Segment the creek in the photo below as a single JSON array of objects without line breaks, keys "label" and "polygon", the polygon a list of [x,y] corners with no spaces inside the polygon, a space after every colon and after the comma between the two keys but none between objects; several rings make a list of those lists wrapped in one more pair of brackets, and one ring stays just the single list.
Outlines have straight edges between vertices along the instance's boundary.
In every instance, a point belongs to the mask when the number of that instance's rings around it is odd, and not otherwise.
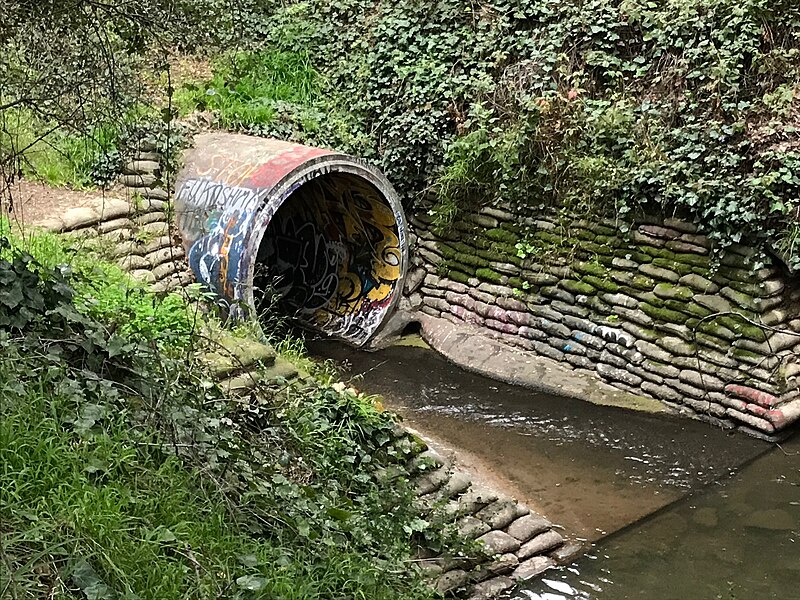
[{"label": "creek", "polygon": [[635,412],[541,393],[501,383],[458,369],[425,347],[397,346],[369,354],[339,344],[312,341],[308,344],[313,355],[334,360],[355,387],[384,396],[387,407],[403,416],[405,423],[457,455],[460,462],[563,527],[570,544],[582,546],[583,553],[571,564],[547,572],[539,579],[520,586],[509,596],[515,599],[696,599],[800,598],[796,583],[800,568],[800,437],[779,447],[683,418]]}]

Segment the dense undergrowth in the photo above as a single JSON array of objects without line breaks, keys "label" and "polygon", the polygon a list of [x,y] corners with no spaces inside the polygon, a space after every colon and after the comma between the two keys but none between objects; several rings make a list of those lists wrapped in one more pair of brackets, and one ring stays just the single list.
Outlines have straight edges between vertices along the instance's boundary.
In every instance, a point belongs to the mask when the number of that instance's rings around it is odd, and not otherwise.
[{"label": "dense undergrowth", "polygon": [[[431,188],[440,201],[435,211],[441,222],[452,220],[462,208],[505,201],[529,212],[552,206],[582,213],[628,217],[641,208],[692,217],[723,245],[750,235],[771,243],[796,266],[800,186],[800,6],[792,0],[584,0],[500,0],[482,3],[354,0],[311,0],[286,4],[274,3],[270,12],[249,12],[250,26],[235,40],[249,60],[294,52],[318,74],[319,91],[274,110],[268,122],[234,123],[238,129],[335,147],[377,162],[409,202]],[[231,98],[254,71],[222,69],[207,90]],[[199,102],[196,106],[217,108],[225,125],[230,107]]]},{"label": "dense undergrowth", "polygon": [[378,477],[388,465],[401,474],[415,443],[408,437],[397,437],[394,420],[357,393],[325,385],[265,388],[247,402],[225,396],[197,356],[217,347],[207,325],[201,327],[194,305],[175,295],[159,300],[109,265],[83,262],[51,236],[9,241],[2,236],[0,308],[0,597],[13,599],[65,597],[93,599],[276,598],[424,598],[430,596],[406,561],[414,539],[433,535],[414,508],[406,478]]},{"label": "dense undergrowth", "polygon": [[[747,237],[769,243],[795,267],[800,260],[798,218],[800,186],[800,7],[792,0],[500,0],[472,3],[445,1],[307,0],[289,3],[266,0],[124,1],[124,8],[104,0],[89,15],[76,0],[38,5],[6,0],[8,21],[0,30],[3,47],[0,84],[0,162],[5,170],[78,186],[104,181],[137,137],[126,132],[139,117],[157,128],[169,127],[175,116],[195,109],[214,112],[221,127],[331,147],[366,158],[382,168],[411,206],[424,194],[433,191],[438,203],[433,213],[444,224],[466,207],[504,202],[534,213],[547,205],[577,213],[628,218],[644,209],[693,218],[722,245]],[[169,68],[175,53],[213,57],[213,77],[174,89]]]}]

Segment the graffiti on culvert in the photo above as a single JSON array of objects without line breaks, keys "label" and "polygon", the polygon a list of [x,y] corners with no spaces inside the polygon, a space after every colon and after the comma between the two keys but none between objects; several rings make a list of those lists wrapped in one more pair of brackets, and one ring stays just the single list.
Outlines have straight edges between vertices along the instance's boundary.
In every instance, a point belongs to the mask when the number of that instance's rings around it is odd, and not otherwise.
[{"label": "graffiti on culvert", "polygon": [[[241,258],[252,221],[262,201],[262,193],[258,190],[233,186],[225,183],[203,179],[192,179],[185,182],[179,191],[181,197],[192,198],[195,212],[176,215],[180,230],[190,232],[194,241],[188,249],[187,256],[190,266],[200,280],[212,285],[219,294],[238,300],[234,284],[240,280]],[[203,215],[198,219],[198,212]]]},{"label": "graffiti on culvert", "polygon": [[328,334],[360,340],[366,338],[382,320],[401,274],[401,257],[400,242],[394,215],[373,187],[356,177],[338,174],[317,178],[303,185],[274,216],[263,245],[259,261],[271,265],[275,292],[283,298],[284,305]]},{"label": "graffiti on culvert", "polygon": [[381,175],[354,159],[325,150],[279,141],[216,133],[196,136],[196,147],[185,155],[186,167],[180,172],[175,202],[176,217],[189,261],[197,278],[227,302],[231,316],[238,318],[252,315],[259,308],[253,284],[262,282],[263,268],[268,267],[268,283],[277,293],[266,298],[283,298],[282,305],[306,323],[329,334],[360,345],[373,335],[398,299],[407,260],[404,215],[392,187]]}]

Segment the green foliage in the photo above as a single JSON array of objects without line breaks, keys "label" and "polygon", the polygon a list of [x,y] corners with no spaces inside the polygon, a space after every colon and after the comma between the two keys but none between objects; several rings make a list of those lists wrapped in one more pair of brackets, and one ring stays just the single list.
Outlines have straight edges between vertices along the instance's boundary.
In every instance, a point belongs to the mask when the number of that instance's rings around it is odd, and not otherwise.
[{"label": "green foliage", "polygon": [[[429,524],[418,516],[404,466],[415,447],[396,435],[393,418],[377,410],[370,399],[344,387],[309,386],[278,395],[262,390],[250,403],[232,402],[208,376],[208,370],[191,352],[174,355],[162,351],[160,341],[174,334],[174,323],[143,315],[138,303],[156,306],[159,300],[144,292],[128,303],[109,290],[121,284],[112,271],[77,268],[75,275],[46,266],[70,253],[46,238],[27,244],[41,255],[41,262],[4,242],[0,273],[4,285],[0,303],[0,465],[0,514],[2,546],[0,597],[38,598],[50,595],[103,599],[266,598],[428,598],[432,595],[404,565],[413,539],[426,534]],[[88,292],[103,289],[102,302],[89,303]],[[389,480],[378,475],[390,465],[400,478]],[[123,331],[125,325],[144,320],[150,325]],[[201,351],[203,338],[186,334]],[[26,321],[8,321],[25,313]],[[137,313],[120,319],[119,311]]]},{"label": "green foliage", "polygon": [[109,182],[98,172],[98,165],[115,151],[118,135],[116,130],[109,126],[92,127],[85,135],[78,135],[39,119],[32,112],[24,110],[10,110],[0,114],[0,156],[15,155],[21,172],[26,178],[39,179],[53,186],[68,186],[81,189]]},{"label": "green foliage", "polygon": [[310,65],[307,56],[302,53],[275,51],[256,52],[234,52],[215,62],[213,79],[204,83],[188,84],[179,90],[176,96],[176,104],[185,113],[194,110],[214,110],[222,127],[235,129],[258,130],[273,123],[279,113],[289,105],[303,105],[311,102],[318,88],[318,77]]},{"label": "green foliage", "polygon": [[449,146],[447,163],[437,187],[445,206],[497,200],[511,201],[523,212],[546,204],[599,215],[629,215],[643,209],[693,217],[722,245],[751,236],[776,244],[794,265],[792,222],[797,218],[800,175],[796,96],[794,92],[800,82],[798,62],[788,57],[800,56],[800,10],[794,3],[753,0],[742,3],[677,0],[660,4],[631,1],[620,4],[599,0],[587,3],[519,3],[526,17],[547,5],[547,9],[522,39],[517,28],[507,34],[511,59],[491,91],[478,98],[465,125],[466,133]]},{"label": "green foliage", "polygon": [[157,340],[161,346],[182,347],[191,342],[190,334],[197,329],[199,316],[191,311],[183,297],[176,294],[170,294],[162,298],[154,297],[143,284],[136,282],[126,273],[114,265],[101,264],[90,267],[81,263],[78,273],[83,275],[83,281],[75,285],[79,295],[75,304],[87,314],[113,326],[122,336],[138,340]]},{"label": "green foliage", "polygon": [[[101,0],[88,5],[80,0],[35,2],[4,0],[0,9],[3,16],[0,31],[0,201],[8,200],[14,189],[10,184],[19,176],[44,180],[48,183],[79,188],[109,184],[117,176],[120,165],[141,138],[139,125],[157,120],[168,129],[174,115],[168,100],[172,93],[168,77],[158,78],[168,71],[167,49],[199,43],[190,34],[196,29],[199,36],[210,27],[230,34],[222,22],[208,24],[202,6],[230,9],[229,2],[207,2],[163,0]],[[231,28],[239,23],[229,19]]]},{"label": "green foliage", "polygon": [[405,495],[380,489],[370,474],[369,458],[379,465],[378,443],[390,441],[385,426],[332,391],[304,398],[303,409],[289,405],[280,409],[282,421],[274,420],[274,408],[241,415],[227,409],[223,398],[195,393],[173,363],[156,363],[170,378],[171,388],[139,407],[111,381],[73,373],[43,355],[22,355],[5,343],[0,368],[5,383],[0,411],[0,457],[7,468],[0,475],[0,515],[4,521],[4,560],[0,567],[0,592],[17,598],[40,597],[38,590],[49,587],[97,598],[136,597],[157,600],[221,596],[239,599],[282,597],[289,599],[358,597],[381,598],[422,598],[430,595],[393,567],[412,522]]},{"label": "green foliage", "polygon": [[693,218],[723,244],[749,236],[773,241],[796,262],[791,224],[797,218],[800,177],[798,131],[800,68],[800,6],[790,0],[718,0],[612,1],[504,0],[476,6],[452,0],[441,2],[350,0],[306,0],[255,14],[267,52],[300,52],[308,55],[315,70],[322,74],[320,94],[302,102],[325,117],[306,128],[301,111],[288,111],[281,119],[285,126],[267,128],[264,133],[324,145],[366,157],[381,167],[409,201],[432,186],[441,202],[433,211],[437,224],[451,222],[464,207],[502,201],[533,213],[548,204],[579,213],[610,214],[629,218],[643,209]]},{"label": "green foliage", "polygon": [[25,330],[38,323],[52,312],[72,299],[72,289],[66,284],[65,271],[49,270],[39,264],[27,253],[9,252],[10,244],[6,238],[0,238],[0,328],[20,331]]},{"label": "green foliage", "polygon": [[[11,235],[6,240],[5,250],[0,251],[0,259],[5,259],[4,264],[23,266],[37,277],[54,281],[60,290],[65,284],[63,273],[70,275],[70,296],[76,309],[83,315],[95,319],[125,338],[144,342],[156,340],[161,348],[183,349],[191,343],[191,334],[197,330],[199,317],[189,306],[184,297],[174,294],[159,298],[150,293],[144,285],[134,280],[117,266],[99,260],[84,249],[71,247],[55,234],[35,233],[22,237]],[[31,279],[29,293],[36,293],[37,283]],[[0,222],[0,231],[8,229],[8,225]]]}]

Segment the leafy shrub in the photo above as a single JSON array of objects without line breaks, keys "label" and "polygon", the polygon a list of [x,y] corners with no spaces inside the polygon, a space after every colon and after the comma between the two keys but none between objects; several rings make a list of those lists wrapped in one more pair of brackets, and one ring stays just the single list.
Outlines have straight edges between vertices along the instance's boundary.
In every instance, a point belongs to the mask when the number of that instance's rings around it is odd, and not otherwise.
[{"label": "leafy shrub", "polygon": [[[160,303],[145,291],[131,295],[114,292],[126,284],[113,269],[76,266],[76,275],[45,265],[70,254],[47,237],[27,245],[41,254],[42,262],[3,241],[0,262],[0,459],[0,514],[3,525],[3,559],[0,563],[0,597],[35,598],[46,588],[59,595],[109,599],[124,597],[165,600],[201,597],[253,598],[430,598],[434,596],[405,565],[413,537],[427,532],[429,524],[419,517],[403,467],[414,449],[397,438],[392,417],[377,411],[370,399],[341,387],[308,386],[278,395],[264,388],[251,403],[230,400],[191,351],[177,356],[163,351],[158,342],[176,332],[175,321],[186,309],[168,299]],[[377,475],[386,466],[393,466],[399,477],[390,481]]]},{"label": "leafy shrub", "polygon": [[285,126],[253,131],[332,147],[363,156],[382,168],[409,203],[432,186],[443,202],[436,212],[449,219],[464,205],[511,201],[523,211],[550,205],[597,214],[630,215],[645,208],[693,218],[721,242],[730,243],[746,235],[773,242],[791,254],[796,245],[793,224],[798,216],[798,116],[800,112],[800,7],[791,0],[667,0],[655,3],[643,0],[612,1],[502,0],[488,4],[403,1],[382,4],[371,0],[309,0],[276,8],[273,14],[250,12],[250,18],[259,19],[266,52],[306,52],[323,85],[310,107],[324,116],[307,128],[300,111],[290,111],[280,117]]},{"label": "leafy shrub", "polygon": [[66,276],[67,270],[50,270],[35,261],[31,255],[22,252],[12,251],[9,239],[0,236],[0,329],[23,331],[33,326],[40,325],[44,319],[70,303],[73,297],[73,291],[68,284]]},{"label": "leafy shrub", "polygon": [[[199,316],[190,309],[184,297],[173,293],[160,298],[147,290],[146,286],[134,280],[116,265],[100,261],[85,248],[72,248],[56,235],[36,232],[28,234],[23,238],[13,235],[3,238],[5,245],[0,253],[0,266],[20,273],[15,280],[28,287],[24,294],[37,294],[40,287],[49,286],[63,295],[63,300],[86,317],[101,323],[110,330],[123,337],[137,342],[154,343],[164,350],[180,351],[192,343],[192,335],[197,329]],[[12,285],[12,274],[0,275],[10,281],[6,293],[15,299],[19,296]],[[47,308],[39,317],[53,319],[53,306],[45,304]],[[8,231],[8,225],[0,222],[0,231]],[[16,312],[20,307],[7,307]],[[23,314],[29,308],[22,307]]]}]

